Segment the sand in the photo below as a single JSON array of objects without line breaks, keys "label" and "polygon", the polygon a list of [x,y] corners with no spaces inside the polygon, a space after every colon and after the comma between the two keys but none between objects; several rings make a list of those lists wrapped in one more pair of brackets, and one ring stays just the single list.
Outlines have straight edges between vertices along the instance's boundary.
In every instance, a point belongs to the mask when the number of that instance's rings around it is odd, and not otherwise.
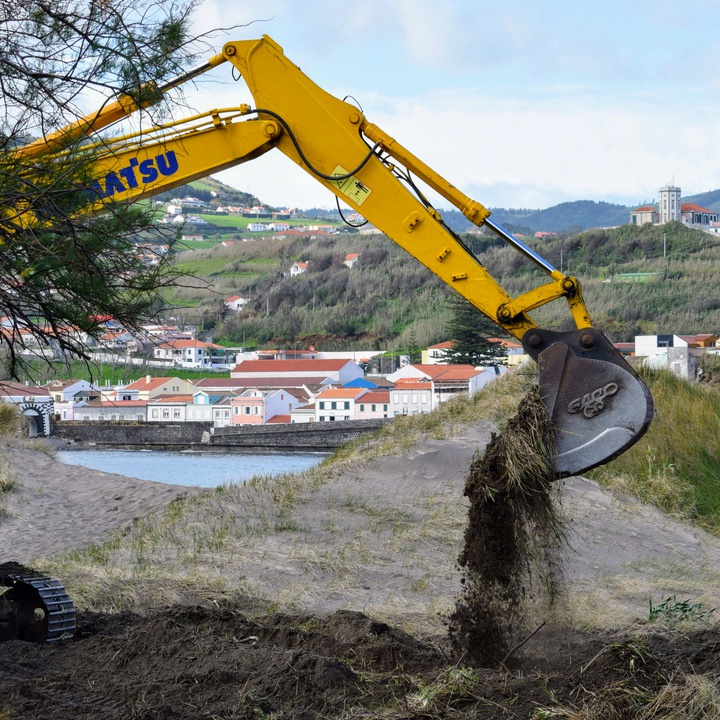
[{"label": "sand", "polygon": [[[466,522],[467,505],[463,493],[465,476],[473,455],[489,441],[489,430],[479,426],[452,440],[427,440],[406,453],[338,467],[324,485],[296,502],[291,519],[304,530],[286,530],[261,536],[236,570],[263,589],[262,596],[276,596],[302,576],[312,552],[346,552],[349,538],[361,534],[363,559],[357,558],[357,571],[346,568],[341,591],[335,578],[318,573],[305,610],[367,609],[378,605],[380,596],[410,597],[414,607],[430,607],[459,590],[460,575],[456,563]],[[633,499],[608,492],[590,479],[578,477],[558,482],[561,509],[570,533],[565,565],[568,591],[574,604],[581,609],[588,606],[602,625],[602,614],[621,615],[625,621],[646,616],[649,597],[685,596],[712,606],[720,606],[720,540]],[[132,526],[136,519],[163,509],[176,499],[208,490],[138,480],[62,463],[40,452],[12,447],[2,450],[20,486],[7,496],[7,515],[0,520],[0,543],[4,549],[2,560],[28,563],[102,542],[112,531]],[[240,496],[219,498],[228,517],[247,517],[252,510]],[[436,531],[414,540],[406,531],[429,520]],[[367,532],[366,523],[374,512],[377,531]],[[207,516],[193,518],[194,524],[215,521]]]},{"label": "sand", "polygon": [[[571,477],[557,487],[570,532],[566,570],[568,598],[562,621],[541,626],[522,647],[493,669],[466,670],[453,655],[437,611],[460,591],[457,561],[468,512],[462,489],[471,457],[489,441],[489,431],[479,426],[452,440],[425,440],[409,452],[335,467],[322,484],[300,491],[283,521],[223,556],[222,548],[203,555],[193,570],[208,582],[203,604],[185,601],[121,611],[93,612],[80,608],[76,638],[52,644],[0,642],[0,717],[51,720],[127,720],[198,720],[270,717],[298,720],[345,717],[486,720],[544,717],[638,717],[636,709],[689,689],[691,698],[704,701],[694,688],[715,674],[720,657],[720,631],[714,626],[673,629],[646,624],[648,599],[674,595],[715,606],[720,605],[720,541],[629,498],[610,494],[588,479]],[[133,534],[140,518],[161,511],[177,498],[203,493],[202,507],[183,518],[195,538],[210,530],[220,516],[237,527],[267,515],[273,504],[271,487],[217,493],[138,480],[63,464],[38,451],[5,446],[1,456],[11,467],[19,486],[6,497],[6,514],[0,518],[0,537],[4,558],[29,564],[102,542],[118,529]],[[239,587],[261,588],[261,596],[236,593],[212,600],[217,573],[243,579]],[[279,612],[273,601],[291,595],[299,610]],[[180,566],[152,584],[174,583]],[[165,571],[167,562],[159,558],[155,571]],[[386,619],[393,609],[400,625]],[[717,704],[705,716],[716,716]]]}]

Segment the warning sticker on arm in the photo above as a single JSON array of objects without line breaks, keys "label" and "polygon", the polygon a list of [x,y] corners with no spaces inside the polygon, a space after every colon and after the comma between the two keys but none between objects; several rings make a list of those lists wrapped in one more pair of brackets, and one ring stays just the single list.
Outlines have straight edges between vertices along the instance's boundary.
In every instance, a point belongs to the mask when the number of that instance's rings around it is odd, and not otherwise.
[{"label": "warning sticker on arm", "polygon": [[[360,207],[372,192],[368,187],[352,175],[336,181],[329,181],[344,195],[356,205]],[[347,176],[349,172],[339,165],[333,171],[332,175],[337,176]]]}]

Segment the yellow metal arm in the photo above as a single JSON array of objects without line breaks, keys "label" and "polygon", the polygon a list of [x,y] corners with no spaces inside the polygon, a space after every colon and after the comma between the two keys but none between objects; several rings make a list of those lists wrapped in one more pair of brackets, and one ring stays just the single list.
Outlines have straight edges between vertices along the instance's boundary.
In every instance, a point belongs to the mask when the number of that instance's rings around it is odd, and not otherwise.
[{"label": "yellow metal arm", "polygon": [[[63,130],[18,150],[21,155],[56,152],[68,139],[90,135],[161,97],[162,93],[228,60],[241,74],[253,96],[256,107],[242,106],[209,112],[133,134],[103,140],[85,147],[97,160],[94,187],[95,210],[109,202],[130,200],[150,196],[255,158],[273,148],[278,149],[512,335],[519,338],[536,326],[528,311],[565,296],[578,329],[591,325],[578,280],[566,277],[488,218],[490,212],[480,203],[468,197],[377,126],[366,121],[359,109],[325,92],[284,56],[282,48],[266,36],[258,40],[231,42],[203,66],[161,86],[147,86],[142,103],[125,96]],[[478,226],[485,225],[533,261],[550,276],[552,281],[514,299],[504,290],[414,186],[414,177],[421,179]]]},{"label": "yellow metal arm", "polygon": [[[123,97],[96,113],[15,153],[21,160],[43,154],[50,161],[75,139],[84,143],[66,152],[89,152],[79,165],[85,188],[84,170],[92,170],[90,211],[101,211],[110,204],[147,197],[249,160],[277,148],[513,336],[522,340],[523,347],[538,363],[540,384],[544,401],[556,430],[555,471],[559,477],[575,474],[608,461],[634,443],[647,430],[653,413],[652,397],[639,378],[601,333],[593,329],[578,280],[562,273],[494,221],[482,204],[469,198],[377,126],[366,121],[359,109],[326,93],[285,57],[282,48],[266,36],[258,40],[230,42],[204,66],[161,86],[147,85],[134,99]],[[155,101],[169,89],[223,62],[230,62],[246,82],[256,105],[214,110],[138,133],[91,141],[97,131]],[[493,232],[549,276],[548,282],[513,298],[446,224],[416,186],[415,178],[425,183],[475,224]],[[528,313],[561,297],[566,299],[577,330],[560,333],[539,329]],[[18,222],[33,222],[32,208],[18,210]],[[48,171],[49,164],[28,163],[28,173]]]}]

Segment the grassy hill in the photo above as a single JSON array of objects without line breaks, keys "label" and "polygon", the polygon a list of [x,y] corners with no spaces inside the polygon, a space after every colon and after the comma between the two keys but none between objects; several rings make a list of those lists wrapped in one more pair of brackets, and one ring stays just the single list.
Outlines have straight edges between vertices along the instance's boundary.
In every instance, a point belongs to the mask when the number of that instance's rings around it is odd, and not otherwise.
[{"label": "grassy hill", "polygon": [[[409,352],[446,339],[446,326],[450,316],[448,300],[452,291],[419,263],[380,233],[373,235],[356,234],[250,241],[223,247],[217,243],[177,253],[176,266],[196,279],[175,290],[167,300],[187,322],[211,329],[214,341],[232,345],[311,345],[325,350],[376,347]],[[720,328],[720,301],[715,290],[720,282],[719,245],[714,237],[673,222],[662,227],[625,225],[614,229],[595,229],[572,236],[532,240],[531,246],[556,267],[580,279],[594,323],[614,341],[632,340],[636,334],[717,332]],[[548,278],[497,238],[468,234],[464,239],[480,260],[513,296],[546,282]],[[545,327],[561,329],[572,327],[565,302],[559,301],[533,312],[534,319]],[[242,314],[227,314],[223,300],[235,292],[251,300]],[[289,278],[289,267],[297,261],[310,261],[310,272]],[[347,253],[361,253],[360,262],[350,270],[342,264]],[[649,282],[633,282],[641,272]]]}]

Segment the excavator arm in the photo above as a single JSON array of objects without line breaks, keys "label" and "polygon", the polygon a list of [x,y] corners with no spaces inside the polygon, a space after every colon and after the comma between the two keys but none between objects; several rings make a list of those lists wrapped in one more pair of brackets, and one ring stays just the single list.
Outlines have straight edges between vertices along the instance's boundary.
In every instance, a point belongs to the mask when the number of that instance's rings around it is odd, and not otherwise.
[{"label": "excavator arm", "polygon": [[[62,145],[75,138],[89,138],[84,147],[94,160],[90,203],[98,213],[110,204],[147,197],[255,158],[271,150],[279,150],[513,336],[521,340],[526,351],[538,362],[540,383],[547,408],[557,430],[555,469],[558,477],[577,474],[608,461],[637,441],[650,424],[653,412],[652,396],[633,370],[591,322],[578,279],[563,274],[490,218],[484,205],[469,198],[377,126],[369,122],[358,108],[327,93],[284,56],[283,48],[266,36],[256,40],[230,42],[203,66],[162,86],[147,87],[140,101],[125,96],[71,126],[18,150],[19,155],[63,155]],[[227,61],[244,79],[256,104],[212,110],[178,121],[112,138],[99,138],[99,131],[154,101],[173,88]],[[548,282],[513,298],[446,224],[415,184],[417,177],[477,225],[487,227],[548,275]],[[534,309],[564,297],[577,330],[561,334],[539,329],[529,314]]]}]

